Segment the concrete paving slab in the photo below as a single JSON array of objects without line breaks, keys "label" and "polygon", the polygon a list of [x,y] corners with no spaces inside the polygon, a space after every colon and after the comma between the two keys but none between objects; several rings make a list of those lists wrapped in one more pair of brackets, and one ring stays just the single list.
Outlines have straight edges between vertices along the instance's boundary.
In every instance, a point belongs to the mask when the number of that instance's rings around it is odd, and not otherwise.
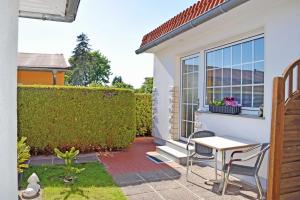
[{"label": "concrete paving slab", "polygon": [[89,154],[91,155],[78,156],[76,162],[77,163],[85,163],[98,162],[98,159],[96,154],[93,155]]},{"label": "concrete paving slab", "polygon": [[173,180],[162,180],[164,181],[152,182],[148,183],[156,190],[158,191],[172,189],[181,188],[182,186],[175,181]]},{"label": "concrete paving slab", "polygon": [[139,174],[144,180],[149,182],[156,181],[167,180],[171,178],[169,177],[161,170],[154,170],[156,171],[140,172]]},{"label": "concrete paving slab", "polygon": [[30,160],[46,160],[44,159],[48,160],[47,159],[53,160],[51,159],[55,156],[49,155],[39,155],[37,156],[31,156]]},{"label": "concrete paving slab", "polygon": [[142,178],[135,173],[127,173],[129,174],[124,174],[113,176],[113,178],[117,185],[122,186],[120,187],[124,186],[135,185],[139,185],[145,182]]},{"label": "concrete paving slab", "polygon": [[126,197],[130,200],[166,200],[162,198],[156,193],[154,192],[148,192],[150,193],[137,194],[137,195],[128,196]]},{"label": "concrete paving slab", "polygon": [[[32,156],[30,159],[29,164],[35,166],[41,165],[64,164],[64,162],[62,159],[58,158],[55,156]],[[99,162],[96,151],[95,153],[81,154],[78,155],[76,160],[73,162],[78,163],[84,163],[95,162]]]},{"label": "concrete paving slab", "polygon": [[56,157],[54,158],[53,159],[52,163],[53,161],[53,165],[61,165],[65,164],[64,160],[61,159]]},{"label": "concrete paving slab", "polygon": [[153,192],[154,190],[147,184],[149,183],[143,183],[139,185],[129,186],[125,186],[121,188],[124,194],[128,196],[132,195],[136,195],[139,194]]},{"label": "concrete paving slab", "polygon": [[178,188],[174,189],[164,190],[160,191],[160,193],[165,199],[170,200],[181,200],[185,199],[192,200],[197,200],[201,199],[200,197],[196,196],[189,191],[184,188]]},{"label": "concrete paving slab", "polygon": [[31,160],[30,159],[29,165],[35,166],[46,165],[52,165],[52,158],[46,158],[48,159],[43,159],[37,160],[39,159]]},{"label": "concrete paving slab", "polygon": [[182,170],[178,168],[169,168],[167,169],[163,169],[162,171],[168,176],[172,178],[176,178],[174,179],[181,177],[182,174],[181,173],[179,170]]}]

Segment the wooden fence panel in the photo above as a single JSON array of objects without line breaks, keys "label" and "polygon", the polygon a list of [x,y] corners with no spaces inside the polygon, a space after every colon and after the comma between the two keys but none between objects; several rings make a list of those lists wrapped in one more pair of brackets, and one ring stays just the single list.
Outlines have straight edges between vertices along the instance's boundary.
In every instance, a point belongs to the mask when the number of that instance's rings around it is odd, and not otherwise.
[{"label": "wooden fence panel", "polygon": [[274,77],[273,92],[272,120],[271,133],[271,137],[268,184],[267,200],[296,200],[300,199],[300,60],[298,60],[286,69],[286,70],[282,77]]}]

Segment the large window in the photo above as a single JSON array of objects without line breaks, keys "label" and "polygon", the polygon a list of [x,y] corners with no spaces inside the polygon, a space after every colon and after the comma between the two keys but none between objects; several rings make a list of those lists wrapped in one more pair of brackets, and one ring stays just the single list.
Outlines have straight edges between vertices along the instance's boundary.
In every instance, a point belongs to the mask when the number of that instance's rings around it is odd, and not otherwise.
[{"label": "large window", "polygon": [[264,84],[264,37],[252,39],[243,42],[206,52],[206,105],[213,101],[222,99],[228,96],[232,96],[245,108],[257,108],[263,104]]}]

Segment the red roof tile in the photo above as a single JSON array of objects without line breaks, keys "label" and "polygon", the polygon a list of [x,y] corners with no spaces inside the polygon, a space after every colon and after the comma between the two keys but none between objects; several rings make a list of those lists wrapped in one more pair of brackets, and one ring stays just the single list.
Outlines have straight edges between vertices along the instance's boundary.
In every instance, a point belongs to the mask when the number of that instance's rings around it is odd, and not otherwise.
[{"label": "red roof tile", "polygon": [[196,18],[210,10],[216,7],[224,2],[226,0],[199,0],[199,1],[179,14],[174,17],[155,29],[147,34],[143,37],[141,47],[144,46],[166,34],[174,30],[184,24]]}]

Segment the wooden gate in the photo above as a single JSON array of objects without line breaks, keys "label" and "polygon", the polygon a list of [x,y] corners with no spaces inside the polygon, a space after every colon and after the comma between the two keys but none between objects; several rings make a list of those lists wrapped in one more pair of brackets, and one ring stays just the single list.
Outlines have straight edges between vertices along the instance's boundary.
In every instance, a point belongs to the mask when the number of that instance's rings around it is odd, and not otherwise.
[{"label": "wooden gate", "polygon": [[296,200],[300,199],[300,59],[286,69],[282,77],[275,77],[273,85],[273,102],[271,136],[270,158],[269,163],[268,189],[267,196],[267,200]]}]

